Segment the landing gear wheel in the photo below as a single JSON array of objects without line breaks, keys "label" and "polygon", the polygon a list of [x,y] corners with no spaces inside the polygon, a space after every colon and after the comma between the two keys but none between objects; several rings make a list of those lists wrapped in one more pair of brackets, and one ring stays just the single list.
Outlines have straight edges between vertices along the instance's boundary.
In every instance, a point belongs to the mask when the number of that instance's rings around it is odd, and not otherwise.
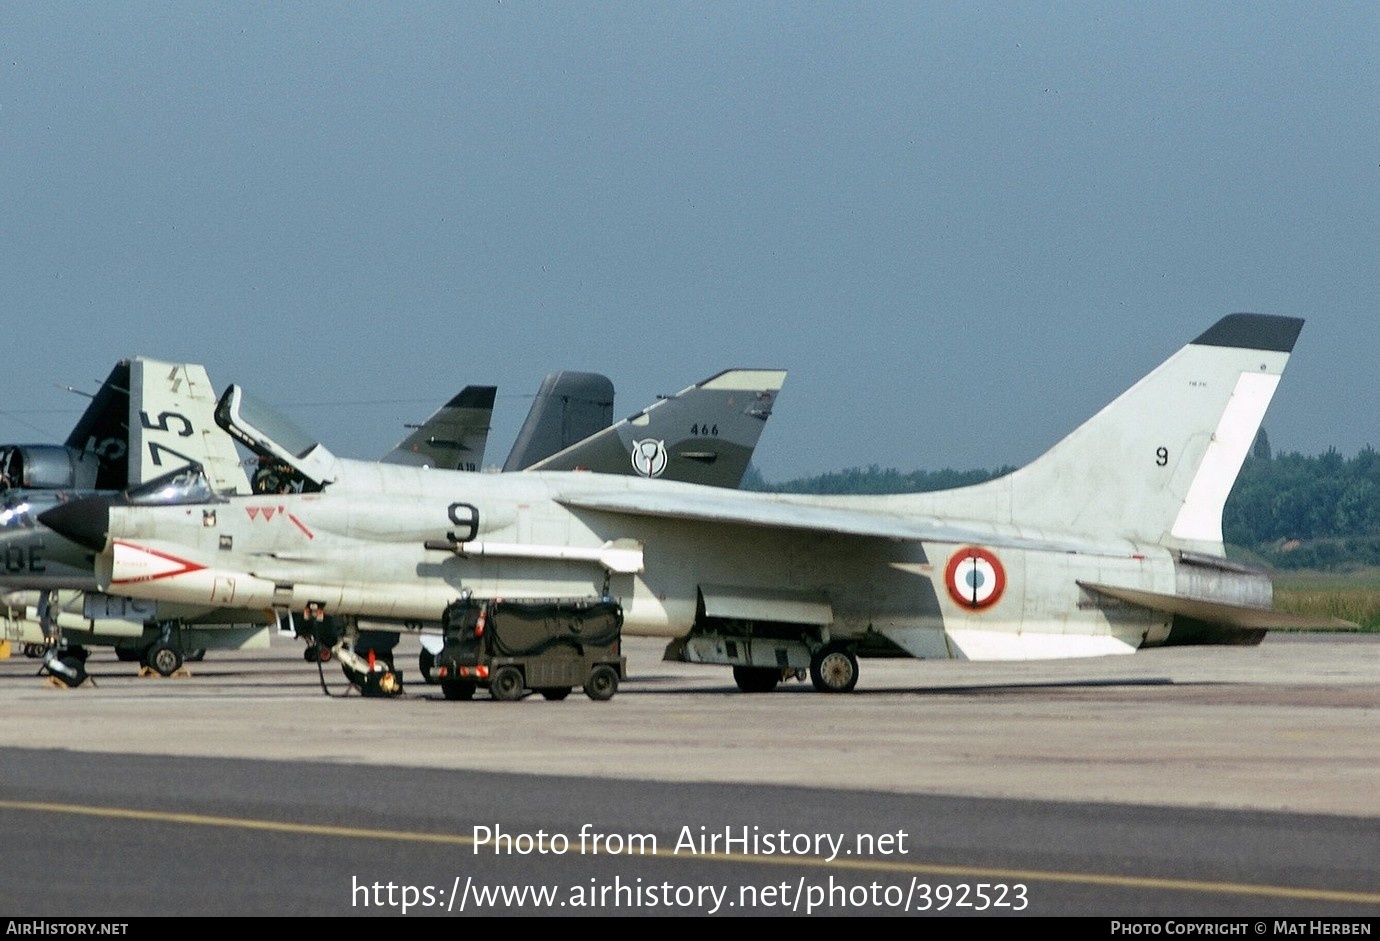
[{"label": "landing gear wheel", "polygon": [[440,684],[444,698],[449,701],[468,701],[472,699],[476,690],[476,685],[473,681],[461,680],[442,680]]},{"label": "landing gear wheel", "polygon": [[559,701],[565,699],[572,692],[572,687],[548,687],[537,690],[547,701]]},{"label": "landing gear wheel", "polygon": [[165,643],[156,643],[148,649],[145,660],[148,666],[164,677],[170,677],[183,666],[183,654],[175,648]]},{"label": "landing gear wheel", "polygon": [[46,646],[42,644],[26,643],[23,647],[23,653],[26,658],[34,659],[38,659],[43,657],[46,651]]},{"label": "landing gear wheel", "polygon": [[584,686],[584,691],[589,698],[596,701],[607,701],[615,695],[619,684],[619,675],[615,668],[607,664],[598,664],[591,671]]},{"label": "landing gear wheel", "polygon": [[431,676],[431,671],[435,664],[435,654],[424,646],[419,653],[419,667],[421,674],[424,678],[426,683],[435,685],[439,681]]},{"label": "landing gear wheel", "polygon": [[851,650],[841,644],[830,644],[817,650],[811,659],[810,676],[816,691],[832,693],[843,693],[852,691],[856,685],[858,677],[858,663],[856,657]]},{"label": "landing gear wheel", "polygon": [[773,691],[779,683],[781,678],[781,670],[774,668],[769,668],[745,666],[733,666],[733,676],[736,684],[741,691],[747,693],[764,693]]},{"label": "landing gear wheel", "polygon": [[523,680],[521,672],[515,666],[502,666],[495,671],[490,679],[490,693],[495,700],[504,701],[516,701],[522,697],[523,689]]},{"label": "landing gear wheel", "polygon": [[74,657],[67,653],[57,658],[60,665],[63,669],[56,670],[50,669],[49,673],[67,686],[73,688],[79,687],[87,678],[87,673],[84,664],[85,657]]}]

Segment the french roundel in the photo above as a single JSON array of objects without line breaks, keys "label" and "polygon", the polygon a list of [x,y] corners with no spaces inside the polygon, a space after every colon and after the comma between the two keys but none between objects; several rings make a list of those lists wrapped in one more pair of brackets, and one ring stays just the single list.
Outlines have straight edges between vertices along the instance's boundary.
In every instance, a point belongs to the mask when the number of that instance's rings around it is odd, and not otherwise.
[{"label": "french roundel", "polygon": [[975,610],[987,608],[999,600],[1005,588],[1006,578],[1003,566],[997,557],[989,551],[978,547],[967,547],[956,551],[949,561],[946,570],[946,584],[951,597],[963,607]]}]

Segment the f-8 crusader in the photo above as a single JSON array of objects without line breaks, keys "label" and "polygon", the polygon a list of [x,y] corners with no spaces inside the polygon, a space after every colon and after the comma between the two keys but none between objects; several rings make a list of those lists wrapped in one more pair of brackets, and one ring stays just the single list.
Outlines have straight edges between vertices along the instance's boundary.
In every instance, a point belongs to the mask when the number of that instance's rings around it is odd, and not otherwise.
[{"label": "f-8 crusader", "polygon": [[[1320,623],[1273,609],[1269,577],[1224,557],[1221,512],[1303,326],[1297,318],[1238,313],[1219,320],[1031,464],[988,483],[940,492],[877,496],[823,496],[751,493],[634,476],[539,472],[476,475],[344,461],[318,443],[291,455],[316,492],[261,497],[219,496],[192,471],[121,499],[82,500],[45,513],[44,522],[97,551],[100,580],[109,590],[140,597],[408,620],[434,620],[459,598],[614,598],[623,608],[625,634],[666,636],[668,658],[731,666],[741,690],[769,691],[786,675],[806,671],[821,692],[852,691],[865,656],[1006,660],[1116,655],[1169,644],[1258,644],[1267,629]],[[755,404],[752,385],[736,400],[746,420]]]}]

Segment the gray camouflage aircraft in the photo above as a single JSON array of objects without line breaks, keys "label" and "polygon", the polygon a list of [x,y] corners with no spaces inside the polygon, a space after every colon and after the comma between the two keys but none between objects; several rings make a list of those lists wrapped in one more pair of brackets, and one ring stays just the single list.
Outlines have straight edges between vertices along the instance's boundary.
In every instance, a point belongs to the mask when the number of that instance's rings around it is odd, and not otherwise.
[{"label": "gray camouflage aircraft", "polygon": [[[266,498],[223,495],[191,471],[115,500],[87,498],[47,511],[42,520],[97,552],[102,586],[148,598],[395,619],[436,619],[459,598],[618,600],[627,633],[667,637],[667,657],[732,666],[740,689],[762,692],[805,668],[819,691],[851,691],[858,679],[858,657],[881,656],[983,660],[1102,656],[1178,644],[1254,644],[1271,628],[1343,623],[1276,612],[1268,575],[1225,558],[1221,527],[1222,509],[1303,326],[1301,319],[1235,313],[1221,319],[1031,464],[987,483],[941,492],[851,497],[752,493],[632,476],[560,473],[462,475],[341,460],[316,443],[295,464],[319,491]],[[758,384],[744,384],[733,404],[754,409]]]}]

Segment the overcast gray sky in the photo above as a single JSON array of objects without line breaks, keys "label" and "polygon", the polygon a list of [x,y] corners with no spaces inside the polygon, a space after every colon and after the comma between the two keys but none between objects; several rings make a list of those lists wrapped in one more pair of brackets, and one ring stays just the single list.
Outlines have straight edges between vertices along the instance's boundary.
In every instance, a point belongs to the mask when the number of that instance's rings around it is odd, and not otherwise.
[{"label": "overcast gray sky", "polygon": [[0,441],[62,440],[85,403],[61,386],[94,390],[120,356],[204,362],[218,388],[235,381],[286,410],[343,456],[376,457],[466,383],[500,387],[487,464],[501,464],[543,375],[558,368],[605,372],[616,384],[618,417],[730,366],[790,370],[755,462],[770,481],[875,463],[904,470],[993,467],[1029,461],[1225,313],[1254,310],[1308,320],[1264,425],[1277,452],[1380,447],[1380,308],[1380,3],[704,3],[202,3],[0,3],[0,286],[7,346],[0,381]]}]

